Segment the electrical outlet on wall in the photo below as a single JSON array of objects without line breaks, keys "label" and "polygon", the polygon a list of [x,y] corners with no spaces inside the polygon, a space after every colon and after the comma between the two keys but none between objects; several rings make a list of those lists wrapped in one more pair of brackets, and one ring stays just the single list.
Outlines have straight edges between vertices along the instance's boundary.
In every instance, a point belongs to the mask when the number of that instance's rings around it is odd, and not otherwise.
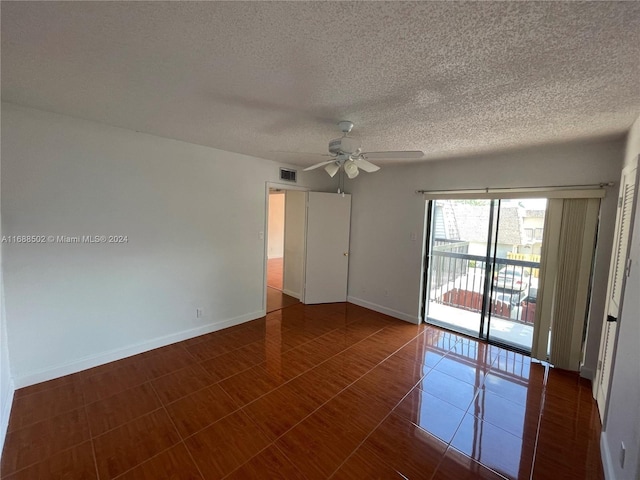
[{"label": "electrical outlet on wall", "polygon": [[203,316],[203,309],[201,308],[197,308],[196,311],[196,317],[197,319],[201,319]]}]

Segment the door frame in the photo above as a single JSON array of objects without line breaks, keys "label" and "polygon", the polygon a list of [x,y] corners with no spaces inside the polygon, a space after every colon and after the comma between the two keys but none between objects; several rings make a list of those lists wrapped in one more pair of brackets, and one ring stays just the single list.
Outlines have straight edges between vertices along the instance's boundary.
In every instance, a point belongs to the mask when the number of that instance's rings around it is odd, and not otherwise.
[{"label": "door frame", "polygon": [[[619,324],[622,320],[622,314],[627,278],[626,271],[622,277],[617,315],[617,318],[612,326],[607,320],[609,309],[615,272],[616,250],[619,241],[621,208],[620,204],[616,212],[616,220],[609,271],[609,276],[607,284],[607,292],[598,355],[596,372],[593,379],[592,390],[593,397],[596,401],[601,417],[601,424],[605,429],[609,410],[611,387],[616,360],[619,332]],[[624,198],[621,194],[622,185],[625,175],[630,175],[635,168],[635,173],[631,179],[635,183],[628,228],[628,241],[624,257],[625,266],[629,259],[635,223],[635,216],[639,201],[640,173],[640,154],[634,163],[628,165],[622,169],[620,187],[618,194],[619,201]],[[608,369],[606,383],[606,394],[600,399],[602,393],[601,380],[604,373],[604,362],[606,337],[608,328],[614,328],[611,350],[611,362],[606,366]],[[604,404],[600,404],[601,400]]]},{"label": "door frame", "polygon": [[[265,184],[265,207],[264,212],[263,251],[263,286],[262,315],[265,316],[267,308],[267,276],[268,254],[268,239],[270,190],[275,189],[285,191],[285,196],[287,190],[299,191],[307,193],[311,190],[309,187],[304,187],[268,181]],[[305,214],[304,225],[304,247],[306,253],[306,225],[307,219]],[[302,274],[303,283],[302,288],[301,303],[304,299],[304,270]],[[284,276],[284,264],[285,258],[283,253],[283,278]],[[285,213],[286,211],[286,197],[285,199]],[[286,232],[286,219],[284,227]]]},{"label": "door frame", "polygon": [[[483,294],[479,326],[477,334],[470,334],[466,332],[453,329],[438,322],[429,322],[428,307],[431,279],[431,262],[433,245],[432,238],[435,228],[435,199],[426,200],[425,212],[424,244],[426,252],[422,266],[422,295],[420,309],[420,323],[434,324],[442,328],[449,329],[459,334],[466,335],[476,339],[526,355],[531,356],[532,352],[516,345],[506,343],[491,337],[490,331],[493,312],[491,307],[494,288],[492,280],[495,271],[497,259],[497,243],[500,226],[500,215],[503,198],[486,198],[490,201],[487,237],[487,244],[485,256],[485,277],[483,285]],[[473,200],[477,198],[471,196],[465,199]],[[464,200],[461,197],[453,200]]]},{"label": "door frame", "polygon": [[311,191],[307,195],[307,224],[305,258],[305,278],[304,299],[303,303],[311,305],[325,303],[346,302],[348,297],[349,256],[351,224],[351,205],[352,195],[344,193],[322,192]]},{"label": "door frame", "polygon": [[[489,199],[489,213],[485,256],[485,277],[483,283],[482,301],[479,325],[476,335],[451,329],[458,333],[489,342],[489,333],[491,317],[491,299],[493,292],[493,284],[492,280],[496,259],[501,199]],[[423,265],[423,274],[424,282],[422,290],[421,321],[429,324],[428,308],[430,289],[432,279],[430,266],[433,247],[434,224],[436,216],[435,204],[436,200],[426,200],[426,222],[424,242],[427,253]],[[448,328],[437,322],[435,324],[444,328]],[[476,200],[470,196],[469,200]],[[495,344],[501,344],[494,341]]]}]

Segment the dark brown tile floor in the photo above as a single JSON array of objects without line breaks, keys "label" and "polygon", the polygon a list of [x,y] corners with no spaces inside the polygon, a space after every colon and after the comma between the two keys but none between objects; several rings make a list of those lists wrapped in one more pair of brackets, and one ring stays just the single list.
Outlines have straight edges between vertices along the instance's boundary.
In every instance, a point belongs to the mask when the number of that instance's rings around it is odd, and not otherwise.
[{"label": "dark brown tile floor", "polygon": [[270,258],[267,262],[267,304],[266,309],[267,313],[282,309],[293,305],[299,303],[298,299],[283,293],[283,257],[278,258]]},{"label": "dark brown tile floor", "polygon": [[298,299],[283,293],[282,291],[271,287],[267,287],[267,306],[266,310],[268,314],[269,313],[291,306],[295,304],[300,303]]},{"label": "dark brown tile floor", "polygon": [[426,325],[416,326],[349,304],[307,306],[299,304],[270,314],[265,318],[16,391],[0,472],[3,479],[208,479],[402,479],[603,479],[598,440],[601,426],[588,384],[573,374],[555,370],[514,353]]}]

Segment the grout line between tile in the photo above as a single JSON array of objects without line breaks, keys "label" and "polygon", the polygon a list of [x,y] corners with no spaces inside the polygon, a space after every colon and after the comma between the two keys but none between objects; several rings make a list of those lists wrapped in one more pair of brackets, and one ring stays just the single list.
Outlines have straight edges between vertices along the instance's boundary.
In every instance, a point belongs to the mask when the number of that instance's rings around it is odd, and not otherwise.
[{"label": "grout line between tile", "polygon": [[[21,471],[40,463],[53,456],[60,454],[78,446],[87,441],[91,441],[91,434],[88,422],[88,416],[86,410],[86,405],[83,404],[70,410],[56,414],[47,418],[12,431],[7,433],[7,438],[9,433],[13,434],[25,428],[30,428],[42,422],[48,421],[59,416],[64,415],[77,410],[83,410],[85,413],[85,417],[87,420],[87,429],[89,433],[89,438],[74,444],[63,449],[55,452],[46,457],[33,462],[13,472],[8,475],[13,475]],[[0,455],[4,452],[4,448],[0,453]],[[6,440],[5,445],[6,447]]]},{"label": "grout line between tile", "polygon": [[100,437],[129,423],[159,410],[163,405],[163,404],[151,382],[152,381],[148,381],[143,383],[127,389],[120,392],[104,399],[95,401],[85,405],[85,409],[89,406],[93,404],[104,400],[120,394],[132,389],[137,388],[148,383],[153,390],[160,405],[155,408],[144,413],[127,420],[127,421],[116,426],[108,429],[103,432],[94,435],[89,420],[88,410],[87,413],[87,420],[89,427],[90,436],[92,439]]},{"label": "grout line between tile", "polygon": [[[305,371],[300,373],[273,389],[255,398],[240,408],[243,408],[263,397],[272,391],[285,385],[314,369],[328,362],[335,357],[345,352],[354,346],[381,331],[382,329],[376,331],[345,348]],[[340,328],[336,328],[320,336],[286,351],[285,353],[297,349],[334,331]],[[266,362],[262,362],[247,369],[230,376],[215,383],[218,384],[225,380],[234,376],[239,375],[254,367],[261,367]],[[365,374],[386,359],[386,358],[368,370]],[[220,385],[221,388],[229,395],[224,388],[224,386]]]},{"label": "grout line between tile", "polygon": [[[97,458],[96,454],[95,449],[94,439],[92,435],[90,425],[86,425],[89,431],[89,436],[90,436],[89,440],[91,444],[92,453],[96,475],[96,479],[100,480],[100,475],[97,462]],[[84,407],[85,409],[85,415],[87,419],[87,423],[89,424],[89,418],[88,413],[86,409],[87,408],[86,403]]]},{"label": "grout line between tile", "polygon": [[90,433],[90,438],[95,439],[99,438],[107,434],[141,418],[156,412],[162,409],[162,405],[161,405],[143,414],[129,420],[115,427],[109,429],[99,434],[95,435],[91,432],[91,429],[89,429]]},{"label": "grout line between tile", "polygon": [[45,422],[57,417],[63,415],[67,414],[85,407],[85,403],[82,404],[69,409],[61,411],[42,419],[23,425],[18,428],[13,428],[15,429],[8,428],[6,434],[15,433],[27,428],[31,428],[39,423]]},{"label": "grout line between tile", "polygon": [[[181,443],[186,448],[200,475],[204,478],[201,471],[192,454],[186,444],[185,440],[199,433],[203,430],[250,405],[264,396],[302,376],[307,374],[312,370],[329,362],[333,359],[341,355],[370,338],[386,330],[395,325],[389,321],[387,325],[379,326],[378,329],[330,356],[267,392],[253,399],[245,405],[238,407],[236,402],[236,409],[231,412],[190,435],[183,438],[174,421],[167,410],[167,406],[214,385],[219,385],[223,392],[228,397],[235,403],[232,397],[220,383],[225,380],[234,376],[239,375],[256,366],[261,366],[266,362],[256,363],[241,371],[212,383],[202,388],[183,396],[178,399],[166,404],[161,400],[157,390],[153,383],[156,380],[163,378],[190,367],[201,364],[182,342],[175,343],[181,350],[186,352],[193,361],[188,366],[166,373],[155,378],[149,378],[141,383],[127,388],[110,396],[95,401],[87,404],[83,383],[86,379],[91,378],[102,373],[106,373],[112,371],[111,369],[84,377],[77,377],[80,381],[78,387],[82,396],[82,406],[60,412],[53,415],[42,421],[82,408],[88,425],[89,435],[88,441],[90,441],[96,474],[100,479],[94,440],[99,437],[143,416],[157,411],[163,409],[169,418],[175,431],[180,439],[180,441],[173,445],[118,475],[116,478],[120,477],[135,468],[150,461],[163,453]],[[160,406],[150,411],[131,419],[124,423],[106,431],[94,436],[89,425],[88,406],[145,384],[147,383],[150,385]],[[237,470],[270,447],[273,446],[290,462],[295,466],[297,466],[276,443],[281,438],[324,406],[346,390],[351,387],[363,377],[370,373],[374,369],[395,355],[408,344],[427,332],[429,327],[419,331],[390,354],[375,363],[357,378],[326,400],[321,404],[261,450],[235,469],[233,471]],[[544,365],[545,370],[543,384],[541,392],[541,402],[538,413],[531,469],[529,479],[534,479],[534,470],[537,460],[538,444],[541,433],[541,429],[542,415],[544,408],[547,391],[547,383],[549,376],[549,365]],[[331,477],[341,468],[393,412],[396,407],[416,388],[419,388],[418,384],[434,370],[436,366],[432,366],[416,383],[368,434],[364,438],[341,464],[332,472]],[[292,351],[299,350],[311,343],[345,328],[345,327],[361,320],[357,316],[354,320],[348,321],[342,325],[331,329],[319,335],[292,348],[280,352],[280,354]],[[270,344],[265,333],[261,338],[234,348],[228,352],[222,353],[204,361],[219,357],[219,356],[236,351],[254,344]],[[20,399],[50,391],[56,388],[68,388],[74,384],[71,378],[68,382],[40,391],[17,397]],[[13,473],[17,473],[38,463],[45,461],[51,456],[59,454],[76,447],[85,442],[83,441],[59,451],[50,456],[28,465]],[[499,355],[495,355],[490,366],[487,361],[487,372],[485,372],[485,377],[492,371],[499,361]],[[455,450],[448,441],[447,447],[434,472],[434,476],[442,463],[447,452],[450,448]],[[451,345],[448,351],[436,363],[436,365],[444,358],[452,353],[452,349],[459,343],[459,341]],[[220,336],[243,334],[245,330],[235,330],[232,332],[226,332]],[[464,382],[464,381],[448,373],[439,371],[439,372],[452,378]],[[262,431],[256,421],[250,415],[249,418],[254,425]],[[474,396],[476,399],[481,387],[479,387],[471,383],[477,390]],[[21,427],[15,431],[32,426],[38,421]],[[468,414],[473,403],[473,399],[464,413]],[[460,428],[460,423],[454,433],[451,439],[452,441]],[[492,469],[478,461],[474,460],[488,469],[493,471]],[[410,360],[413,363],[423,365],[420,361]],[[504,397],[497,392],[492,392],[497,395],[510,400],[509,398]],[[253,327],[246,326],[246,328],[250,333]],[[263,327],[259,326],[256,331],[261,332]],[[320,320],[324,317],[320,316],[318,319],[314,318],[312,320]],[[294,393],[297,397],[302,398],[299,393]],[[122,368],[114,365],[113,369]],[[326,315],[327,319],[331,315]]]},{"label": "grout line between tile", "polygon": [[[163,409],[167,415],[170,421],[180,440],[176,443],[162,450],[141,462],[126,470],[109,480],[115,480],[123,476],[129,472],[140,466],[149,462],[171,449],[180,444],[184,446],[202,478],[206,478],[202,474],[190,451],[185,443],[172,418],[169,414],[164,405],[147,413],[152,413],[157,411]],[[156,391],[154,387],[152,386],[157,397],[158,395]],[[106,479],[99,479],[100,480],[108,480]]]},{"label": "grout line between tile", "polygon": [[[42,458],[8,474],[8,476],[12,476],[17,474],[25,470],[45,461],[54,456],[59,455],[87,442],[92,442],[92,438],[90,438],[58,451],[46,457]],[[95,462],[95,455],[94,460]]]},{"label": "grout line between tile", "polygon": [[[374,365],[357,379],[352,382],[346,386],[341,390],[320,405],[279,436],[274,439],[271,444],[267,445],[267,446],[255,455],[251,457],[245,462],[237,467],[234,471],[240,468],[244,465],[250,461],[271,445],[273,445],[277,447],[276,442],[290,431],[293,430],[296,426],[304,421],[325,405],[350,387],[361,378],[367,374],[376,367],[389,358],[397,353],[397,352],[420,335],[423,332],[421,332],[410,339],[392,353],[376,364]],[[324,361],[306,371],[299,374],[278,387],[279,388],[311,370],[317,367],[330,360],[336,356],[344,352],[355,345],[374,335],[382,330],[387,327],[385,327],[377,331],[353,344],[347,348],[333,355]],[[263,430],[259,426],[250,415],[247,415],[252,423],[261,431]],[[424,376],[424,375],[418,381],[400,401],[400,402],[411,392]],[[295,463],[287,456],[285,452],[278,448],[285,457],[291,463],[295,466]],[[267,394],[263,394],[247,404],[240,409],[241,410],[250,404]],[[381,424],[378,424],[374,429],[378,427]],[[354,449],[354,453],[355,451],[360,445]],[[391,409],[390,414],[393,409]],[[218,420],[219,422],[222,418]],[[385,417],[382,421],[384,421]],[[335,473],[335,471],[331,474]]]},{"label": "grout line between tile", "polygon": [[181,441],[164,449],[155,454],[143,461],[124,471],[114,477],[108,479],[104,479],[100,478],[99,480],[115,480],[122,477],[126,474],[142,465],[146,464],[156,458],[183,442]]},{"label": "grout line between tile", "polygon": [[[14,395],[16,400],[19,399],[28,398],[28,397],[50,391],[51,390],[62,387],[67,387],[75,381],[70,379],[58,385],[53,385],[44,389],[30,393],[19,393],[21,390],[30,388],[37,385],[54,381],[65,377],[59,377],[50,380],[38,383],[25,387],[16,390]],[[66,375],[70,377],[79,374],[79,372]]]},{"label": "grout line between tile", "polygon": [[199,466],[195,460],[190,450],[186,444],[182,435],[178,429],[176,424],[163,403],[160,399],[158,394],[154,386],[152,385],[153,390],[160,401],[161,405],[179,437],[181,440],[176,444],[168,448],[173,448],[177,445],[181,443],[184,447],[195,466],[202,479],[206,479],[205,478]]},{"label": "grout line between tile", "polygon": [[154,410],[154,412],[161,409],[163,410],[169,419],[174,429],[178,436],[181,440],[185,440],[184,439],[177,427],[173,419],[166,408],[166,407],[159,398],[159,396],[152,384],[152,388],[161,405],[158,409]]},{"label": "grout line between tile", "polygon": [[[418,380],[409,390],[395,405],[384,417],[365,437],[353,450],[345,460],[330,474],[329,478],[333,476],[348,460],[366,441],[380,426],[393,412],[396,407],[413,391],[421,380]],[[389,465],[382,460],[386,465]],[[423,376],[421,379],[425,377]]]},{"label": "grout line between tile", "polygon": [[541,402],[538,414],[538,419],[535,438],[534,443],[534,448],[531,469],[530,476],[530,480],[533,480],[537,457],[538,444],[542,419],[542,415],[544,408],[546,396],[547,383],[548,379],[549,371],[549,366],[547,363],[544,367],[545,369],[545,373],[543,379],[543,388],[541,394]]}]

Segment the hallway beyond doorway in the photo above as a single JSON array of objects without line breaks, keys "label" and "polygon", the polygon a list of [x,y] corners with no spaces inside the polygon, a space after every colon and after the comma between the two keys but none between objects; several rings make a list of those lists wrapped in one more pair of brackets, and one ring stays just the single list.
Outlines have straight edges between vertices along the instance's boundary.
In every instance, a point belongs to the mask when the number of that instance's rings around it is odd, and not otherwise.
[{"label": "hallway beyond doorway", "polygon": [[283,290],[283,271],[284,257],[278,257],[276,258],[268,258],[267,263],[267,286],[279,290]]}]

